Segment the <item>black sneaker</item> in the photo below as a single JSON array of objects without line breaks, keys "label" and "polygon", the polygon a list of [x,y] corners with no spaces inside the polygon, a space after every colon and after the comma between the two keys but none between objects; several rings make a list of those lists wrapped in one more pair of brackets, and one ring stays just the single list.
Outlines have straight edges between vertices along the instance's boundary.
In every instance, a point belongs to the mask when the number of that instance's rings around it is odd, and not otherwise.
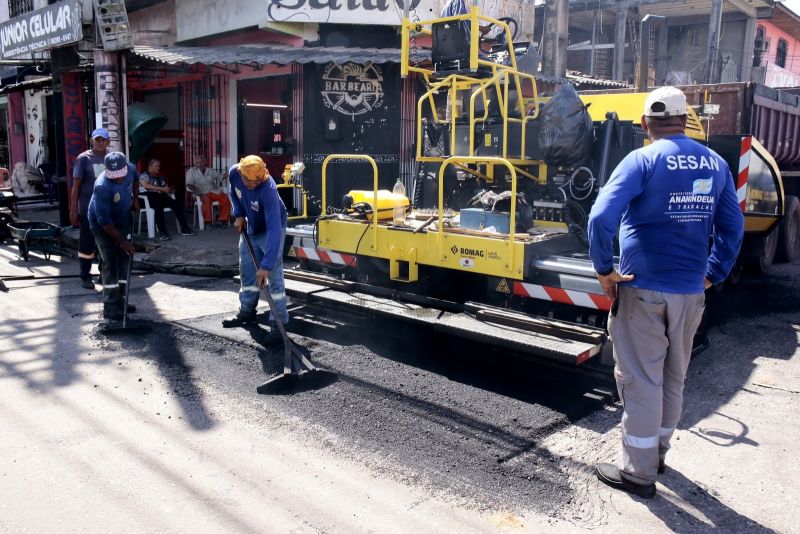
[{"label": "black sneaker", "polygon": [[171,240],[171,238],[168,234],[164,233],[161,234],[160,233],[156,239],[159,241],[167,241]]},{"label": "black sneaker", "polygon": [[91,277],[87,278],[82,278],[80,284],[82,288],[87,289],[95,289],[95,285]]},{"label": "black sneaker", "polygon": [[190,229],[186,228],[188,229],[182,229],[179,233],[183,236],[195,236],[196,234],[195,232]]},{"label": "black sneaker", "polygon": [[612,464],[604,463],[600,463],[595,466],[596,474],[599,480],[610,487],[627,492],[646,499],[653,498],[656,494],[656,488],[655,483],[647,484],[639,484],[628,480],[623,477],[619,468]]},{"label": "black sneaker", "polygon": [[240,312],[233,316],[222,319],[222,326],[225,328],[230,328],[243,326],[248,325],[257,324],[257,318],[255,313],[249,314],[244,314]]}]

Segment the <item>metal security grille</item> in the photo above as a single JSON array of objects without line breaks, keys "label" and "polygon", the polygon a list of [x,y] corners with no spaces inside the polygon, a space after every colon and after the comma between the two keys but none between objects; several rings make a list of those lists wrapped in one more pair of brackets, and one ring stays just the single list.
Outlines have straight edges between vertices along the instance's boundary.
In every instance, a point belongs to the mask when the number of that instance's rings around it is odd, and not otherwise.
[{"label": "metal security grille", "polygon": [[22,15],[29,12],[33,11],[33,0],[8,0],[9,13],[9,17],[14,18]]},{"label": "metal security grille", "polygon": [[228,147],[226,131],[229,120],[229,113],[227,104],[228,82],[224,76],[218,75],[205,76],[200,80],[183,83],[183,94],[184,140],[185,144],[184,155],[186,168],[191,167],[194,154],[204,155],[210,166],[220,171],[228,170]]}]

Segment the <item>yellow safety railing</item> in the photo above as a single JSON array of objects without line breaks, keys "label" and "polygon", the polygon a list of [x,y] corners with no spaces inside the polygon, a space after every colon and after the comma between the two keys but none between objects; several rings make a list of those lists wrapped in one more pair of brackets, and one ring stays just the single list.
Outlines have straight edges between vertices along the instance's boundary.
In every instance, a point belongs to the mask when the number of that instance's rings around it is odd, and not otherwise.
[{"label": "yellow safety railing", "polygon": [[282,184],[276,184],[277,189],[292,189],[299,190],[301,194],[302,202],[302,215],[290,216],[289,215],[288,220],[294,220],[307,219],[308,217],[307,212],[308,214],[307,205],[308,199],[306,190],[303,186],[292,183],[286,183]]},{"label": "yellow safety railing", "polygon": [[477,163],[481,163],[489,165],[504,165],[508,170],[511,177],[511,195],[512,193],[509,227],[509,235],[508,240],[509,250],[508,265],[514,266],[514,248],[516,216],[517,192],[517,173],[515,167],[509,163],[506,159],[498,157],[479,157],[451,156],[444,160],[439,170],[438,181],[438,226],[437,230],[438,234],[437,238],[440,256],[442,253],[444,245],[443,241],[444,227],[443,223],[444,217],[444,174],[446,167],[452,164]]},{"label": "yellow safety railing", "polygon": [[371,164],[373,172],[373,205],[372,203],[373,213],[372,220],[369,224],[373,225],[373,242],[370,249],[377,251],[377,245],[378,207],[378,170],[377,165],[374,159],[368,155],[358,154],[331,154],[324,159],[322,167],[322,176],[321,180],[322,196],[322,208],[321,217],[327,216],[327,186],[327,168],[329,163],[334,160],[353,159],[368,161]]}]

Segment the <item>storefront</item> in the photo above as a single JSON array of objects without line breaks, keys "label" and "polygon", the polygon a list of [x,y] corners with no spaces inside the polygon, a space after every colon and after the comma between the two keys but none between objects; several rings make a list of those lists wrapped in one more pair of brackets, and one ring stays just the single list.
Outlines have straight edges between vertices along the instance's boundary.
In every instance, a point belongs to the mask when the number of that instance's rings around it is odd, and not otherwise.
[{"label": "storefront", "polygon": [[[321,163],[327,155],[337,153],[366,154],[376,158],[383,187],[391,187],[400,172],[402,162],[412,161],[410,135],[401,143],[402,117],[413,121],[414,98],[401,98],[403,83],[399,75],[399,51],[392,49],[301,47],[277,44],[243,46],[237,45],[207,47],[136,47],[129,58],[127,75],[129,103],[146,102],[166,114],[171,124],[163,129],[145,157],[159,157],[163,164],[169,157],[174,163],[167,176],[176,189],[182,189],[185,173],[195,153],[204,154],[215,169],[224,170],[247,154],[258,154],[264,159],[273,176],[280,177],[286,165],[299,160],[306,164],[306,184],[315,198],[321,198]],[[372,188],[372,174],[369,166],[357,161],[343,161],[331,167],[328,194],[336,205],[344,192],[357,187]]]}]

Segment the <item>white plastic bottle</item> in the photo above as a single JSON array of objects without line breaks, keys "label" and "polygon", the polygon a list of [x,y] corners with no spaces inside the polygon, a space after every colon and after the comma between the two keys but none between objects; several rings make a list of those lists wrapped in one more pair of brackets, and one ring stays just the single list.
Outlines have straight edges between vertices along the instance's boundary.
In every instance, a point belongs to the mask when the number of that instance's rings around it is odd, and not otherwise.
[{"label": "white plastic bottle", "polygon": [[393,211],[393,225],[401,225],[405,224],[406,214],[405,204],[400,199],[405,196],[406,190],[399,176],[394,186],[392,191],[395,196],[395,205]]}]

